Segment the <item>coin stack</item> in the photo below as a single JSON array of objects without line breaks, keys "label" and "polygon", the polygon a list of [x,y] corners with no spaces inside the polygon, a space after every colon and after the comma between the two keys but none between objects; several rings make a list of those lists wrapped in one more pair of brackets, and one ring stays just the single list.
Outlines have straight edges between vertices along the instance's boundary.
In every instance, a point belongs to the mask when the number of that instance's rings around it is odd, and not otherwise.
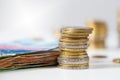
[{"label": "coin stack", "polygon": [[119,45],[119,49],[120,47],[120,8],[118,11],[118,35]]},{"label": "coin stack", "polygon": [[105,42],[107,35],[107,26],[105,22],[103,21],[95,20],[97,21],[88,21],[88,22],[87,26],[91,28],[93,28],[93,32],[90,39],[90,44],[92,45],[90,45],[89,49],[102,49],[106,48]]},{"label": "coin stack", "polygon": [[65,27],[67,28],[62,28],[60,34],[61,32],[61,37],[59,41],[59,46],[61,53],[59,57],[58,58],[58,62],[61,68],[70,69],[87,69],[89,66],[89,58],[87,54],[86,50],[88,46],[88,41],[89,41],[88,37],[91,32],[92,34],[92,28],[86,28],[70,27]]}]

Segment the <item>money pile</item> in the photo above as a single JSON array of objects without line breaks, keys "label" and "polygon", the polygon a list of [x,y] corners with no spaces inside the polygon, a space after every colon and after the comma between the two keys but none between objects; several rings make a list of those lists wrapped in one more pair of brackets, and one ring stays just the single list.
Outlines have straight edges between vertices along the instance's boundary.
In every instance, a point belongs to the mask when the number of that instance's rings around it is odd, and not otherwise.
[{"label": "money pile", "polygon": [[61,37],[59,41],[59,47],[61,52],[59,57],[58,58],[58,62],[61,68],[70,69],[85,69],[89,67],[89,58],[87,54],[86,50],[88,46],[88,41],[89,41],[88,37],[91,32],[92,34],[92,28],[76,28],[78,27],[74,28],[66,27],[67,28],[62,28],[60,34],[61,32]]},{"label": "money pile", "polygon": [[59,52],[57,51],[37,51],[39,52],[34,52],[25,54],[21,54],[13,56],[1,57],[0,58],[0,73],[2,71],[9,70],[13,70],[26,68],[41,67],[46,66],[50,66],[57,65],[57,58],[59,54]]},{"label": "money pile", "polygon": [[88,21],[88,22],[87,26],[91,28],[93,28],[93,32],[90,39],[90,44],[91,44],[89,48],[90,49],[102,49],[106,48],[105,44],[105,40],[107,35],[107,26],[105,22],[103,21]]}]

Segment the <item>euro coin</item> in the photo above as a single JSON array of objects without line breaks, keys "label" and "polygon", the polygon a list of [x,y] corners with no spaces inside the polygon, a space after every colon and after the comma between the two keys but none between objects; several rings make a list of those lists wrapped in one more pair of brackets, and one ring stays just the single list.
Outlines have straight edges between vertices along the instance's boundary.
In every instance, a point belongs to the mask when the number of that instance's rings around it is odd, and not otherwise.
[{"label": "euro coin", "polygon": [[73,27],[65,27],[67,28],[62,28],[61,31],[61,33],[89,33],[90,34],[91,33],[93,29],[91,28],[85,28]]},{"label": "euro coin", "polygon": [[77,66],[75,67],[85,66],[89,66],[89,64],[88,63],[78,64],[63,64],[59,63],[60,66],[72,66],[70,67],[75,66],[73,67]]},{"label": "euro coin", "polygon": [[86,38],[90,35],[89,34],[79,35],[67,34],[61,34],[61,37],[65,37],[76,38],[82,38],[80,37]]},{"label": "euro coin", "polygon": [[78,36],[84,36],[84,35],[88,36],[90,34],[88,33],[63,33],[60,35],[65,35],[65,34]]},{"label": "euro coin", "polygon": [[58,57],[58,63],[65,64],[80,64],[89,63],[89,58],[66,58]]},{"label": "euro coin", "polygon": [[86,51],[86,49],[82,49],[78,48],[75,49],[71,48],[60,48],[61,51],[65,51],[72,52],[82,52]]},{"label": "euro coin", "polygon": [[61,42],[74,43],[84,43],[88,42],[88,39],[79,39],[67,38],[61,38],[60,41]]},{"label": "euro coin", "polygon": [[59,47],[62,48],[88,48],[88,45],[80,45],[76,46],[64,45],[61,44]]},{"label": "euro coin", "polygon": [[59,42],[59,45],[66,46],[80,46],[85,45],[89,45],[89,42],[88,41],[84,43],[73,43],[63,42]]},{"label": "euro coin", "polygon": [[84,55],[76,56],[72,56],[64,55],[60,55],[60,57],[71,58],[85,58],[89,56],[86,54]]},{"label": "euro coin", "polygon": [[59,60],[58,63],[61,64],[80,64],[89,63],[89,61],[85,61],[73,62],[61,60]]},{"label": "euro coin", "polygon": [[101,35],[104,39],[107,35],[107,26],[105,22],[100,20],[95,20],[97,21],[92,20],[88,21],[88,22],[87,26],[94,29],[93,30],[92,36],[96,37],[94,36],[100,36],[101,38]]},{"label": "euro coin", "polygon": [[61,51],[61,55],[64,55],[68,56],[66,55],[71,56],[80,56],[88,54],[85,52],[73,52]]},{"label": "euro coin", "polygon": [[90,67],[88,66],[78,66],[80,67],[76,66],[71,66],[73,67],[69,66],[60,66],[60,68],[64,69],[73,70],[84,69],[88,69]]},{"label": "euro coin", "polygon": [[113,60],[114,63],[119,63],[120,65],[120,58],[116,58],[114,59]]}]

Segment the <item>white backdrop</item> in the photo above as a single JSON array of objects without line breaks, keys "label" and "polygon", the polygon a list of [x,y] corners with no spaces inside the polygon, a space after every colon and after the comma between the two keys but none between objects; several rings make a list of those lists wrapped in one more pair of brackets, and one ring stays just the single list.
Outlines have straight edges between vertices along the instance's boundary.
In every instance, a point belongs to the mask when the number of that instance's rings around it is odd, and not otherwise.
[{"label": "white backdrop", "polygon": [[0,0],[0,41],[6,41],[18,39],[36,37],[43,37],[47,40],[52,40],[54,39],[53,32],[56,29],[67,25],[86,26],[86,24],[87,20],[92,19],[100,19],[106,21],[108,24],[109,35],[107,39],[107,45],[110,47],[117,47],[118,42],[117,41],[117,31],[116,33],[117,27],[117,11],[119,7],[120,9],[120,0]]}]

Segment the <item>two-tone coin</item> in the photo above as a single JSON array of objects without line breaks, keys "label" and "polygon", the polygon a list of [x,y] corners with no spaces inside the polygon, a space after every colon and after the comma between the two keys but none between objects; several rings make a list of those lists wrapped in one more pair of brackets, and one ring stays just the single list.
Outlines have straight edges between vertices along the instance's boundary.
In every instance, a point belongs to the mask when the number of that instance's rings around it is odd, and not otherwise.
[{"label": "two-tone coin", "polygon": [[72,56],[80,56],[88,54],[84,51],[85,52],[73,52],[61,51],[61,55]]},{"label": "two-tone coin", "polygon": [[85,55],[75,56],[63,55],[58,56],[60,57],[71,58],[85,58],[89,56],[86,54]]},{"label": "two-tone coin", "polygon": [[58,60],[59,63],[64,64],[80,64],[89,63],[89,58],[65,58],[59,57]]},{"label": "two-tone coin", "polygon": [[90,67],[88,66],[78,66],[80,67],[76,66],[71,66],[73,67],[69,66],[60,66],[60,68],[65,69],[73,70],[84,69],[88,69]]}]

